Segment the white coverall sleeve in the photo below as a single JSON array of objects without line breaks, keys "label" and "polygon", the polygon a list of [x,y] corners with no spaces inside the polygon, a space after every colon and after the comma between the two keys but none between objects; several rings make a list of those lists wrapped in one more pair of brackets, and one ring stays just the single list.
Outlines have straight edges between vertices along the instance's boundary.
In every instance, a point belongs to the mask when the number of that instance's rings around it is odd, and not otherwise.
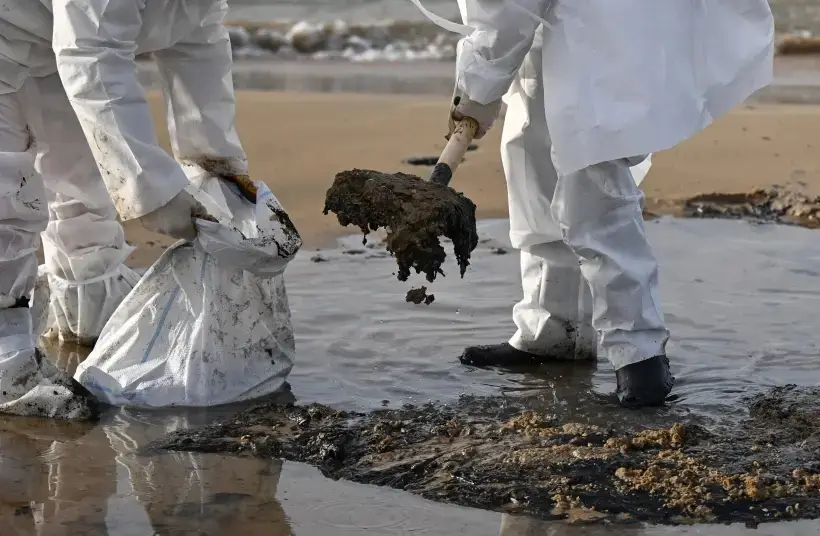
[{"label": "white coverall sleeve", "polygon": [[137,79],[137,69],[135,61],[136,39],[141,30],[144,0],[53,0],[54,23],[53,44],[59,73],[74,111],[77,115],[113,202],[123,220],[138,218],[163,206],[184,189],[188,181],[180,165],[159,146],[144,91]]},{"label": "white coverall sleeve", "polygon": [[[219,2],[213,10],[204,18],[200,27],[172,47],[154,53],[164,88],[170,138],[174,153],[185,169],[197,173],[197,167],[213,175],[246,175],[248,171],[247,160],[235,127],[236,104],[232,76],[232,53],[228,31],[224,24],[228,9],[227,2]],[[189,165],[193,165],[196,169],[190,170]]]},{"label": "white coverall sleeve", "polygon": [[474,29],[471,35],[462,39],[458,46],[456,79],[457,88],[467,95],[471,100],[481,104],[489,104],[498,100],[507,92],[532,45],[535,34],[551,4],[551,0],[458,0],[464,23]]}]

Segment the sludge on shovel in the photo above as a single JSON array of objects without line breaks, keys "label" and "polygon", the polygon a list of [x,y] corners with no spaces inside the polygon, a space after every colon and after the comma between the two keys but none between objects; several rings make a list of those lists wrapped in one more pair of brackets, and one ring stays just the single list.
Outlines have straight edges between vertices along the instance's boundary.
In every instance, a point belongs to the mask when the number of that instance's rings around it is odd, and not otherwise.
[{"label": "sludge on shovel", "polygon": [[470,255],[478,243],[476,224],[476,206],[470,199],[448,186],[454,172],[466,153],[478,126],[476,122],[468,118],[459,123],[427,181],[413,175],[401,173],[389,174],[371,170],[355,169],[338,173],[326,194],[324,214],[333,212],[342,226],[353,224],[359,227],[365,235],[384,227],[387,232],[385,242],[386,248],[396,259],[399,269],[396,275],[400,281],[406,281],[413,270],[425,274],[428,281],[433,282],[438,274],[445,275],[441,267],[447,255],[439,240],[442,236],[451,239],[462,278],[469,264]]}]

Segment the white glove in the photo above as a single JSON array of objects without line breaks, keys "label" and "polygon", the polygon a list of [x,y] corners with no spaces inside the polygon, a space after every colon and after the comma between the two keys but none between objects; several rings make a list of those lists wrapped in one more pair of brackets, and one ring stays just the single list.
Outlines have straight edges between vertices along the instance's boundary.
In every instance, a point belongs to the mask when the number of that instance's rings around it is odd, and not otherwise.
[{"label": "white glove", "polygon": [[17,301],[15,297],[9,296],[11,295],[0,294],[0,309],[6,309],[11,308],[15,306]]},{"label": "white glove", "polygon": [[193,221],[194,217],[201,218],[207,218],[207,210],[198,202],[187,191],[183,190],[173,198],[165,205],[139,218],[141,225],[151,231],[186,240],[192,240],[198,235]]},{"label": "white glove", "polygon": [[492,126],[499,115],[502,101],[500,99],[489,104],[479,104],[471,99],[456,89],[453,99],[453,103],[450,110],[449,127],[449,132],[447,139],[455,130],[457,122],[466,117],[474,119],[479,125],[474,139],[481,139]]}]

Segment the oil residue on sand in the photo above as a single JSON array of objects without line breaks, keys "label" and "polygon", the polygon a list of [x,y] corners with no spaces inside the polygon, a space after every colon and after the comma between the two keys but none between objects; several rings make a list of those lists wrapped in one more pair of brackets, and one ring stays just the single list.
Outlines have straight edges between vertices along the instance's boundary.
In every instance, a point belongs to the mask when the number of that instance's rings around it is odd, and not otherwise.
[{"label": "oil residue on sand", "polygon": [[[820,390],[789,386],[758,395],[752,402],[751,417],[739,427],[723,425],[719,435],[697,425],[676,423],[665,429],[620,430],[573,422],[560,423],[545,415],[526,410],[526,403],[466,397],[453,406],[436,405],[363,414],[337,411],[325,406],[261,405],[219,424],[193,430],[179,431],[150,445],[147,450],[250,454],[267,458],[281,458],[316,465],[325,476],[406,490],[432,500],[498,511],[524,513],[547,520],[566,518],[573,508],[597,513],[593,519],[605,523],[647,521],[669,524],[690,524],[694,522],[753,522],[820,517]],[[504,421],[503,415],[516,412],[515,416]]]},{"label": "oil residue on sand", "polygon": [[689,217],[698,217],[740,219],[762,222],[772,222],[797,225],[809,228],[820,228],[820,197],[807,195],[803,193],[776,186],[766,189],[757,189],[749,193],[729,194],[718,193],[714,194],[704,194],[693,197],[684,202],[684,214]]}]

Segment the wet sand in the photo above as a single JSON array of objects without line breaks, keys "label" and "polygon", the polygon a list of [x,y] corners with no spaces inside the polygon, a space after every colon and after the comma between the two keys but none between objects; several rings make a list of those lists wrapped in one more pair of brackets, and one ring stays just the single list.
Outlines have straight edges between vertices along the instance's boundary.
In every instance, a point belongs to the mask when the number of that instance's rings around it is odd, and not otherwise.
[{"label": "wet sand", "polygon": [[[328,246],[336,238],[356,230],[339,226],[334,216],[323,216],[324,197],[337,171],[358,168],[423,175],[429,168],[401,163],[409,157],[435,155],[445,146],[447,99],[424,96],[240,92],[237,124],[250,160],[251,176],[266,182],[287,209],[305,241],[306,248]],[[685,200],[702,194],[721,193],[746,193],[778,183],[814,195],[820,194],[820,160],[816,157],[820,141],[820,106],[759,104],[742,107],[679,147],[657,155],[652,170],[643,184],[647,199],[647,211],[660,214],[681,214]],[[476,202],[478,219],[507,217],[506,191],[498,149],[501,128],[496,128],[470,153],[451,184]],[[130,261],[137,266],[148,266],[171,241],[128,224],[127,237],[138,248]],[[158,125],[162,123],[161,106],[156,94],[151,95]],[[167,135],[160,131],[160,138],[167,148]]]}]

